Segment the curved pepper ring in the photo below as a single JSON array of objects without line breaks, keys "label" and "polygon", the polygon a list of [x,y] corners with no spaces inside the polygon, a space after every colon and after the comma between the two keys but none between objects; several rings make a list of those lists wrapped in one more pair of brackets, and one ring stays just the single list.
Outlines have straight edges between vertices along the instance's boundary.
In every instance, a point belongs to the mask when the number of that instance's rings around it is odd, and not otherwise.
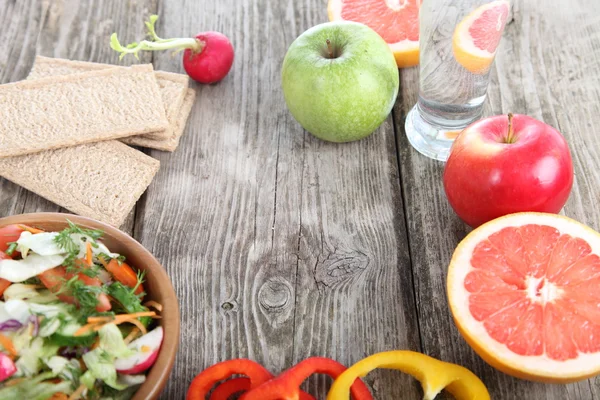
[{"label": "curved pepper ring", "polygon": [[424,393],[423,400],[433,400],[444,388],[458,400],[491,400],[488,390],[479,378],[466,368],[455,364],[444,362],[417,352],[409,351],[390,351],[373,355],[360,361],[349,368],[335,380],[328,395],[326,400],[348,400],[351,386],[357,378],[366,376],[370,372],[377,368],[394,369],[411,375],[421,382]]}]

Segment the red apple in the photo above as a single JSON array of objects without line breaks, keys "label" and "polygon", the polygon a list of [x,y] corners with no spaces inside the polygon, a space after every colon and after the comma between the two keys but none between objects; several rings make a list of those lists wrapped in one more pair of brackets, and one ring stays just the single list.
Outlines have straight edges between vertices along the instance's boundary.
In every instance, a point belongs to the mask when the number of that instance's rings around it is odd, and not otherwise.
[{"label": "red apple", "polygon": [[496,116],[478,121],[467,127],[456,139],[445,167],[443,179],[444,187],[449,203],[461,219],[471,226],[476,227],[488,221],[507,214],[528,211],[558,213],[567,201],[573,182],[573,169],[571,156],[567,143],[561,134],[551,126],[527,116],[509,114]]},{"label": "red apple", "polygon": [[163,339],[163,327],[158,327],[132,342],[127,346],[136,353],[128,357],[115,360],[115,368],[119,373],[132,375],[134,374],[138,374],[150,368],[154,363],[158,355]]}]

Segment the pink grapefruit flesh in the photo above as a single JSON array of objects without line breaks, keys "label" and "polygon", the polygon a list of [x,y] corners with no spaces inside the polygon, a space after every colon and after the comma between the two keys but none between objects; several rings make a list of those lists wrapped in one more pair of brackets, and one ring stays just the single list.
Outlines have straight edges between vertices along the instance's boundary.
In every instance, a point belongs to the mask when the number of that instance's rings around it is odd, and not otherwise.
[{"label": "pink grapefruit flesh", "polygon": [[507,21],[510,8],[510,3],[506,0],[496,0],[480,6],[462,20],[457,26],[453,35],[453,50],[456,61],[469,71],[476,74],[483,74],[488,71],[492,63],[504,29]]},{"label": "pink grapefruit flesh", "polygon": [[419,61],[419,11],[422,0],[328,0],[328,13],[330,21],[341,21],[341,20],[358,22],[366,25],[378,33],[389,45],[399,67],[407,67],[417,65]]},{"label": "pink grapefruit flesh", "polygon": [[472,232],[457,248],[449,269],[448,286],[450,305],[459,329],[465,338],[484,359],[497,368],[517,376],[544,381],[570,381],[582,379],[600,372],[600,249],[600,234],[568,218],[550,214],[534,213],[522,213],[509,215],[490,222]]}]

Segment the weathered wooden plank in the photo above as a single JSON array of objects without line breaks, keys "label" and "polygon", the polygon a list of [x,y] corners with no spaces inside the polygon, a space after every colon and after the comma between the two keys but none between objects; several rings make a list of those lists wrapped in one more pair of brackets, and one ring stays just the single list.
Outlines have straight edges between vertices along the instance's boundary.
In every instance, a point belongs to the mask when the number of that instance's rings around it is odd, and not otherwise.
[{"label": "weathered wooden plank", "polygon": [[[347,145],[328,145],[303,132],[287,111],[280,88],[280,66],[288,46],[303,30],[326,19],[324,4],[314,1],[231,1],[160,2],[159,36],[193,35],[198,30],[218,29],[230,37],[237,52],[233,70],[223,82],[212,86],[198,86],[198,98],[180,147],[174,154],[151,153],[164,164],[138,213],[135,234],[166,266],[182,304],[182,340],[175,369],[163,398],[181,398],[194,375],[214,362],[235,357],[252,357],[276,373],[309,355],[328,355],[348,364],[378,350],[419,347],[414,310],[392,124],[390,120],[371,140]],[[415,398],[418,392],[414,383],[403,389],[392,374],[380,374],[369,380],[381,398]],[[169,55],[155,55],[156,68],[181,72],[180,60]],[[323,378],[309,381],[309,389],[323,399],[326,385]],[[335,277],[344,270],[350,271],[342,277]]]},{"label": "weathered wooden plank", "polygon": [[[275,188],[288,183],[277,180],[278,149],[279,136],[285,133],[285,127],[279,124],[285,114],[282,105],[274,95],[279,89],[279,67],[269,55],[285,53],[285,43],[277,38],[283,9],[278,3],[228,0],[191,2],[179,1],[160,2],[159,35],[166,37],[190,36],[204,30],[217,30],[230,37],[236,52],[234,67],[225,80],[215,85],[197,85],[198,96],[179,148],[174,154],[151,152],[162,162],[162,168],[149,190],[144,206],[140,208],[135,231],[139,240],[156,255],[167,269],[180,299],[182,330],[180,349],[172,377],[161,398],[183,398],[191,379],[204,368],[218,361],[242,356],[256,359],[275,372],[292,363],[292,351],[295,274],[299,205],[287,207]],[[155,68],[178,72],[182,71],[180,56],[173,57],[169,54],[155,54]],[[275,229],[276,220],[285,222]],[[292,205],[298,199],[290,198]]]},{"label": "weathered wooden plank", "polygon": [[[598,138],[593,129],[600,121],[598,82],[600,62],[599,5],[590,1],[580,0],[567,4],[556,1],[518,1],[513,6],[513,20],[507,27],[492,75],[485,115],[513,112],[525,113],[557,127],[566,137],[570,144],[575,164],[576,184],[565,210],[566,214],[599,229],[600,212],[597,200],[600,195],[598,168],[600,158]],[[446,200],[442,185],[443,164],[425,158],[412,149],[404,134],[404,117],[417,100],[418,83],[416,69],[402,71],[402,88],[401,101],[395,111],[403,190],[405,203],[421,335],[423,349],[427,354],[468,367],[480,376],[490,389],[493,398],[546,399],[598,399],[598,387],[592,380],[569,385],[546,385],[518,380],[503,374],[488,366],[469,348],[456,329],[448,308],[445,292],[446,270],[454,248],[469,230],[452,211]]]},{"label": "weathered wooden plank", "polygon": [[[110,34],[116,30],[122,38],[138,38],[144,36],[143,19],[157,9],[156,0],[147,0],[132,2],[123,2],[118,0],[97,2],[59,0],[60,1],[3,2],[0,9],[0,21],[6,20],[7,29],[0,32],[1,45],[0,65],[7,65],[0,72],[2,82],[14,81],[24,79],[28,74],[36,54],[78,60],[120,64],[139,63],[132,57],[119,62],[117,53],[110,49],[108,42]],[[60,207],[32,193],[16,187],[11,183],[1,179],[2,191],[0,199],[8,198],[12,201],[0,201],[0,214],[7,215],[23,212],[56,211],[67,211]],[[131,233],[133,226],[134,212],[133,210],[121,229]],[[142,62],[151,62],[152,58],[151,52],[140,56]]]},{"label": "weathered wooden plank", "polygon": [[[0,23],[3,28],[0,32],[0,83],[6,83],[24,79],[28,73],[35,56],[35,45],[42,20],[43,10],[33,1],[8,1],[0,2]],[[28,191],[0,177],[0,216],[6,216],[21,213],[25,206]]]},{"label": "weathered wooden plank", "polygon": [[[370,137],[362,141],[340,145],[323,142],[304,132],[301,192],[301,234],[299,243],[298,278],[295,319],[294,357],[297,362],[311,355],[326,355],[349,365],[369,355],[382,351],[398,349],[419,350],[419,334],[414,312],[415,304],[400,185],[393,122],[391,117]],[[378,371],[365,378],[376,399],[414,399],[420,397],[420,390],[412,377],[392,371]],[[327,13],[322,1],[309,1],[305,7],[295,7],[296,25],[293,33],[297,35],[314,25],[327,21]],[[310,379],[307,387],[319,399],[325,399],[330,380],[323,377]],[[287,117],[288,135],[302,136],[301,129],[292,118]],[[284,187],[291,192],[297,191],[297,187]],[[290,44],[293,37],[287,39]]]}]

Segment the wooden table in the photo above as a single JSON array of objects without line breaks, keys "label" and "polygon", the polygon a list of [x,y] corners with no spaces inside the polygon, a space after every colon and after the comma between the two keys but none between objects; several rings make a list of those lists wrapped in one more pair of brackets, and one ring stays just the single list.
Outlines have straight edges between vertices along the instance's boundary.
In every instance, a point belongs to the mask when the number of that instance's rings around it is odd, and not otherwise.
[{"label": "wooden table", "polygon": [[[143,19],[154,12],[160,15],[158,31],[163,37],[188,36],[202,30],[218,30],[230,37],[237,52],[234,67],[225,81],[213,86],[196,86],[199,94],[180,148],[174,153],[147,151],[162,163],[160,172],[123,227],[148,248],[167,268],[180,300],[182,330],[179,354],[163,399],[182,399],[192,378],[207,365],[234,357],[251,357],[277,372],[311,355],[323,355],[350,364],[372,353],[393,349],[411,349],[466,366],[482,378],[495,399],[600,399],[600,381],[593,379],[565,386],[537,384],[514,379],[487,366],[468,346],[457,331],[448,310],[445,289],[446,269],[453,250],[469,230],[448,207],[441,181],[443,164],[423,157],[411,148],[404,134],[404,118],[417,96],[417,69],[401,69],[401,90],[392,115],[369,139],[339,146],[321,141],[303,131],[287,111],[280,86],[280,67],[288,45],[307,28],[327,20],[326,0],[36,0],[0,0],[0,83],[25,79],[36,54],[118,64],[118,56],[108,46],[108,36],[116,30],[124,42],[144,36]],[[600,1],[517,0],[491,75],[486,115],[519,111],[558,127],[571,145],[575,167],[575,185],[564,213],[600,230]],[[57,206],[5,180],[0,180],[0,217],[27,212],[60,210]],[[389,371],[372,373],[366,380],[378,400],[421,398],[420,388],[414,379]],[[144,53],[141,61],[152,62],[156,69],[181,72],[180,56]],[[323,400],[330,380],[320,376],[309,380],[306,389]]]}]

